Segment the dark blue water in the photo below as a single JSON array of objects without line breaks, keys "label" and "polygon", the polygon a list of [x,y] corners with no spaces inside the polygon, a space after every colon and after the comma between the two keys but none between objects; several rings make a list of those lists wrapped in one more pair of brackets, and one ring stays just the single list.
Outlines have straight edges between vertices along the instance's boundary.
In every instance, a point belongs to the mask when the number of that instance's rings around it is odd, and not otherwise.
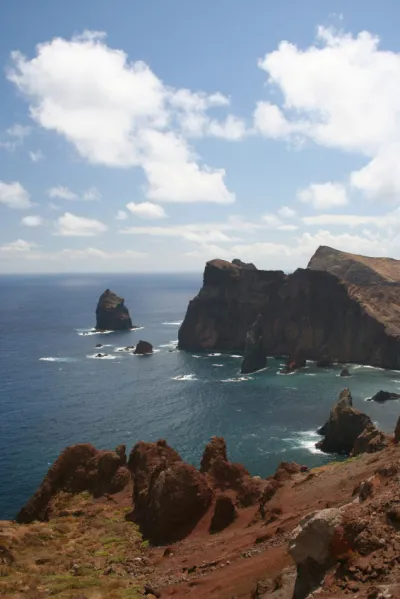
[{"label": "dark blue water", "polygon": [[[179,326],[189,301],[202,285],[200,275],[104,275],[29,277],[1,277],[0,341],[0,518],[11,518],[36,488],[50,465],[65,446],[80,442],[90,442],[101,448],[112,448],[121,443],[131,447],[136,441],[164,438],[187,460],[196,465],[206,443],[212,435],[222,435],[226,438],[231,459],[244,463],[252,473],[264,476],[270,474],[281,460],[295,460],[311,466],[321,464],[329,458],[314,450],[315,430],[327,417],[330,407],[345,384],[349,384],[357,406],[371,415],[384,430],[392,430],[399,411],[399,402],[376,405],[363,400],[381,388],[395,390],[400,388],[400,373],[362,367],[353,369],[354,376],[344,381],[338,377],[339,371],[316,370],[311,364],[303,373],[286,376],[277,375],[279,362],[270,360],[268,370],[256,374],[248,381],[232,381],[238,374],[241,359],[229,355],[196,357],[189,353],[168,351],[175,345]],[[121,333],[82,335],[94,325],[94,312],[98,296],[107,287],[124,296],[134,322],[142,326],[143,330]],[[140,338],[150,341],[160,351],[149,357],[138,357],[116,351],[119,347],[135,344]],[[109,353],[111,359],[96,359],[95,343],[108,344],[99,351]],[[186,375],[185,380],[174,380],[179,375]]]}]

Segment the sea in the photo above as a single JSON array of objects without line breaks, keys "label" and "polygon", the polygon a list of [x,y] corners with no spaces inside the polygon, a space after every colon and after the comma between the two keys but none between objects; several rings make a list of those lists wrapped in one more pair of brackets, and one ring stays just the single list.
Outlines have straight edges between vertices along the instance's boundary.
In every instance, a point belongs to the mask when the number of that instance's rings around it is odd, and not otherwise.
[{"label": "sea", "polygon": [[[351,365],[352,378],[341,379],[339,367],[330,370],[318,369],[310,362],[304,370],[290,375],[279,375],[280,361],[270,357],[267,369],[246,377],[239,376],[241,356],[234,353],[176,351],[178,331],[190,299],[196,295],[202,284],[202,274],[193,274],[103,274],[40,276],[0,276],[0,519],[12,519],[38,486],[52,463],[65,447],[76,443],[89,442],[100,448],[112,448],[123,443],[130,449],[138,440],[153,441],[163,437],[187,461],[198,467],[205,445],[212,435],[221,435],[226,439],[230,459],[244,464],[252,474],[264,477],[273,473],[280,461],[294,461],[314,467],[338,457],[325,455],[314,447],[319,438],[316,430],[326,419],[341,390],[350,386],[356,408],[367,412],[384,431],[393,431],[400,409],[400,401],[377,404],[366,400],[379,390],[400,391],[400,372],[382,370],[366,366]],[[108,287],[124,298],[137,331],[97,333],[94,329],[97,298]],[[137,356],[122,350],[141,339],[151,342],[156,350],[152,356]],[[105,358],[96,358],[99,352],[107,354]]]}]

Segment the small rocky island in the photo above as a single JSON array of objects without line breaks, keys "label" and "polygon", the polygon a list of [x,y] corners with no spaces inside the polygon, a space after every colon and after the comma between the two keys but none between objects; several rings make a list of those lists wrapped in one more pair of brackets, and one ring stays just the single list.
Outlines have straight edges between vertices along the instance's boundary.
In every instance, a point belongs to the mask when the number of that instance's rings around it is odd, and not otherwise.
[{"label": "small rocky island", "polygon": [[96,329],[100,331],[114,331],[129,330],[134,328],[128,309],[124,303],[124,298],[120,297],[108,289],[106,289],[99,298],[96,310]]},{"label": "small rocky island", "polygon": [[[322,245],[311,259],[306,269],[299,269],[288,275],[281,271],[262,271],[237,259],[232,262],[216,259],[207,262],[204,273],[203,286],[197,296],[190,302],[178,335],[180,349],[191,351],[227,351],[244,352],[247,343],[246,356],[258,356],[262,363],[266,355],[289,356],[294,359],[298,357],[325,363],[357,363],[392,369],[400,369],[400,261],[387,258],[373,258],[345,253]],[[261,324],[255,337],[254,324],[257,319]],[[249,372],[247,358],[242,370]]]}]

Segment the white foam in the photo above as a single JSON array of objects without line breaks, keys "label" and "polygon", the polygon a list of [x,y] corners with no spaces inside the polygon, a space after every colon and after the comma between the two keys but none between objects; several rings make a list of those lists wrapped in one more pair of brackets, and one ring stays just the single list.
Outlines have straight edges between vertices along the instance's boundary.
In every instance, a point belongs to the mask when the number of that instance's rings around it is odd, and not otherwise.
[{"label": "white foam", "polygon": [[213,367],[222,367],[225,365],[221,364],[212,364]]},{"label": "white foam", "polygon": [[[125,347],[119,347],[114,349],[114,351],[119,352],[129,353],[133,351],[134,351],[136,346],[132,346],[129,348]],[[102,346],[105,347],[107,346]]]},{"label": "white foam", "polygon": [[129,330],[132,331],[142,330],[146,327],[142,326],[136,326],[138,327],[134,327]]},{"label": "white foam", "polygon": [[179,375],[175,377],[173,377],[173,380],[182,381],[189,381],[198,380],[195,375],[196,374],[189,374],[185,375]]},{"label": "white foam", "polygon": [[178,341],[172,340],[165,344],[160,344],[159,347],[162,348],[176,348]]},{"label": "white foam", "polygon": [[316,373],[305,373],[305,376],[316,376]]},{"label": "white foam", "polygon": [[53,362],[62,362],[64,363],[69,362],[73,362],[76,360],[72,358],[62,357],[43,357],[39,358],[40,361]]},{"label": "white foam", "polygon": [[116,356],[111,355],[107,354],[101,354],[101,358],[98,354],[94,354],[92,355],[87,355],[86,357],[91,359],[108,360],[112,360],[116,359]]},{"label": "white foam", "polygon": [[230,357],[235,358],[242,358],[242,355],[240,355],[230,354]]},{"label": "white foam", "polygon": [[287,376],[296,374],[296,371],[287,372],[287,373],[279,371],[278,370],[276,374],[279,375]]},{"label": "white foam", "polygon": [[192,355],[192,357],[198,359],[202,358],[202,356],[196,355]]},{"label": "white foam", "polygon": [[242,382],[246,381],[253,380],[253,377],[245,376],[241,376],[241,377],[230,378],[228,379],[222,380],[220,381],[224,383],[233,382]]},{"label": "white foam", "polygon": [[78,335],[81,336],[89,336],[101,334],[108,334],[114,332],[109,330],[101,331],[94,329],[96,328],[92,328],[90,329],[75,329],[78,331]]},{"label": "white foam", "polygon": [[313,430],[306,431],[300,431],[296,434],[301,438],[295,440],[298,441],[298,448],[302,448],[307,449],[310,453],[315,454],[322,454],[323,452],[319,449],[315,447],[316,441],[320,440],[321,436],[317,432]]},{"label": "white foam", "polygon": [[398,384],[400,383],[400,380],[392,380],[391,382]]},{"label": "white foam", "polygon": [[183,321],[174,321],[172,322],[164,322],[161,324],[168,326],[179,326],[181,325]]},{"label": "white foam", "polygon": [[211,357],[217,357],[221,356],[221,353],[209,353],[208,356]]}]

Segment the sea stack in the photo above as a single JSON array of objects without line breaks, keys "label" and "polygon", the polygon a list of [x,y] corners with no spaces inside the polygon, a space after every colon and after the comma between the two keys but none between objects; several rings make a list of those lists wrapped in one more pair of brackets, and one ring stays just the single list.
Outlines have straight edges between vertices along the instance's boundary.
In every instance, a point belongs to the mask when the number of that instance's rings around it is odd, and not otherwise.
[{"label": "sea stack", "polygon": [[110,330],[115,331],[132,329],[133,325],[127,308],[124,303],[124,299],[118,296],[113,292],[108,289],[106,289],[99,299],[96,310],[96,330]]},{"label": "sea stack", "polygon": [[241,367],[241,372],[245,374],[257,371],[266,367],[267,363],[267,359],[263,342],[262,317],[260,313],[247,332],[245,344],[245,352]]}]

